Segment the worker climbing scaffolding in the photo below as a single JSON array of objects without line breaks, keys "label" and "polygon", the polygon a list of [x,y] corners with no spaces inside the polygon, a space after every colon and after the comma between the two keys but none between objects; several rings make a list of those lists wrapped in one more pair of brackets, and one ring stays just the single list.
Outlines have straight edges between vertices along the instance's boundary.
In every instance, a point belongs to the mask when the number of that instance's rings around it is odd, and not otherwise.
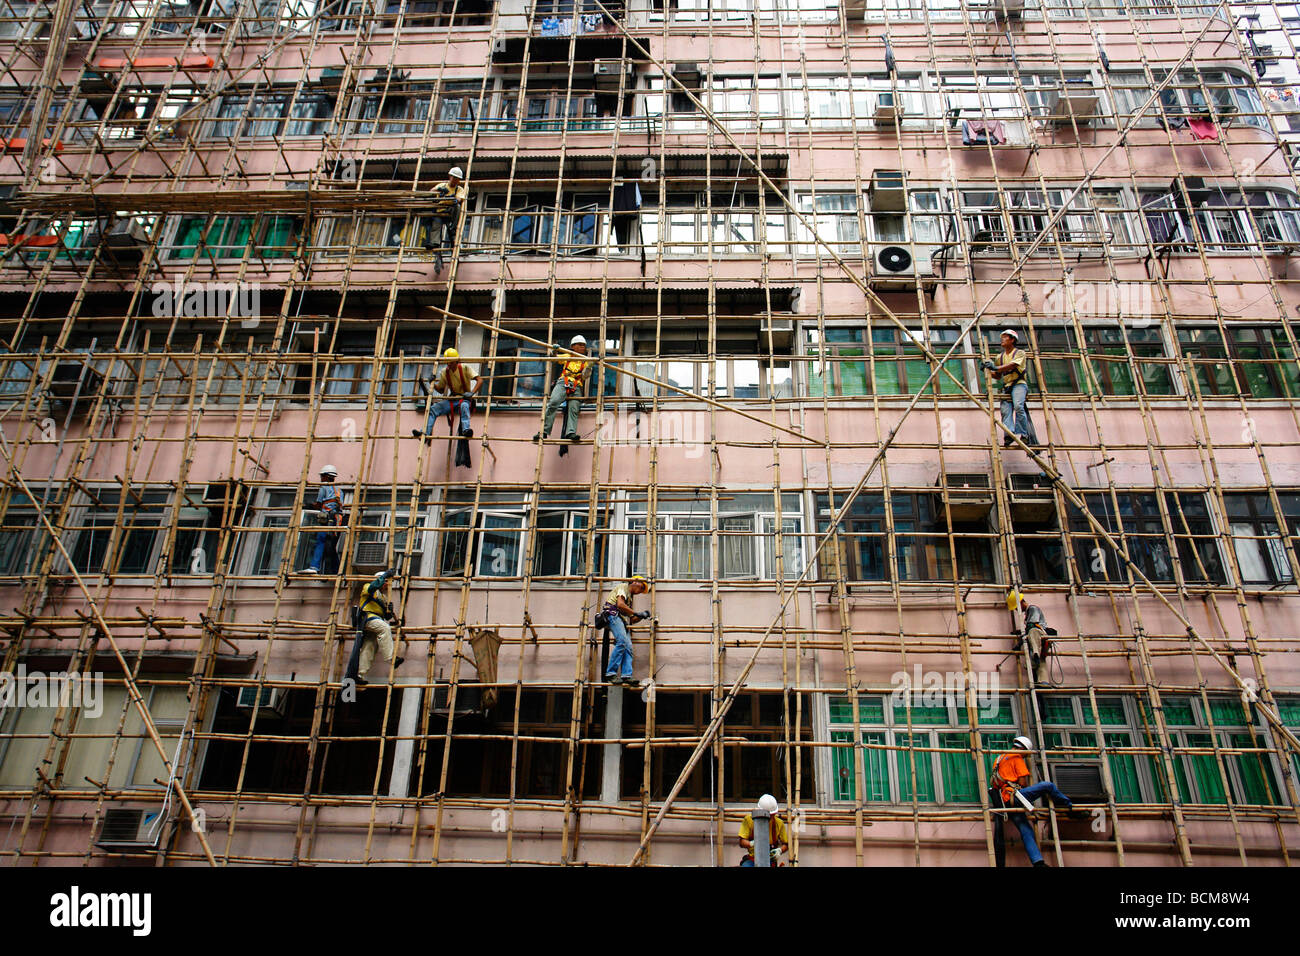
[{"label": "worker climbing scaffolding", "polygon": [[[1000,333],[1001,353],[995,360],[985,360],[980,364],[995,379],[999,381],[1003,396],[1001,402],[1001,420],[1006,429],[1022,439],[1030,446],[1036,446],[1040,444],[1027,408],[1029,387],[1027,371],[1027,352],[1018,345],[1018,333],[1009,328]],[[1004,435],[1003,443],[1007,448],[1014,443],[1011,435]]]},{"label": "worker climbing scaffolding", "polygon": [[435,274],[444,271],[444,253],[449,257],[453,254],[458,238],[460,217],[468,195],[467,187],[464,181],[464,171],[459,167],[453,167],[449,170],[447,179],[436,184],[431,190],[431,200],[432,212],[426,223],[424,244],[426,250],[435,252]]},{"label": "worker climbing scaffolding", "polygon": [[425,429],[412,429],[412,436],[421,440],[432,435],[436,421],[445,414],[459,438],[457,442],[455,464],[462,467],[470,467],[469,440],[475,435],[471,426],[471,414],[474,408],[474,396],[482,385],[483,378],[477,367],[461,363],[458,351],[454,348],[447,348],[444,353],[445,367],[427,391],[445,396],[430,404]]},{"label": "worker climbing scaffolding", "polygon": [[362,586],[358,605],[353,612],[353,624],[357,633],[344,677],[345,681],[364,686],[368,682],[361,676],[369,672],[377,652],[382,654],[384,660],[393,662],[393,668],[400,667],[403,661],[401,657],[394,658],[394,643],[392,627],[399,623],[393,606],[385,596],[384,590],[389,581],[397,578],[395,569],[387,569]]},{"label": "worker climbing scaffolding", "polygon": [[315,498],[317,521],[332,530],[321,530],[316,533],[312,558],[308,567],[301,570],[302,574],[337,573],[340,566],[339,544],[344,520],[342,498],[333,483],[337,477],[337,470],[332,464],[321,467],[320,474],[322,483]]},{"label": "worker climbing scaffolding", "polygon": [[[1018,829],[1031,864],[1036,867],[1047,867],[1038,845],[1033,824],[1028,815],[1034,812],[1034,801],[1046,795],[1054,804],[1062,804],[1067,812],[1074,813],[1072,801],[1051,781],[1044,780],[1032,785],[1027,758],[1032,756],[1033,744],[1027,736],[1016,736],[1012,750],[1000,755],[994,763],[989,794],[992,806],[1008,809],[1019,807],[1023,809],[1005,814]],[[994,844],[1000,866],[1004,859],[1002,821],[1000,817],[994,820]]]},{"label": "worker climbing scaffolding", "polygon": [[[565,408],[565,419],[561,438],[568,441],[578,441],[578,420],[584,393],[591,370],[591,360],[586,358],[588,351],[586,339],[578,333],[571,338],[569,349],[557,349],[564,358],[559,374],[545,407],[542,431],[532,437],[535,443],[549,436],[557,413],[563,404]],[[563,456],[567,454],[567,447],[561,446],[559,454]]]}]

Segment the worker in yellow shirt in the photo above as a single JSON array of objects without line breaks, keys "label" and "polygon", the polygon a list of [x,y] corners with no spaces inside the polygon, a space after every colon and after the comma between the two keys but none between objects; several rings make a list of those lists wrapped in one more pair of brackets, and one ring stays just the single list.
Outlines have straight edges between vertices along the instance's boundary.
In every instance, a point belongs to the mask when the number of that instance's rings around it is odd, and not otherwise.
[{"label": "worker in yellow shirt", "polygon": [[[578,440],[577,424],[583,396],[590,373],[592,362],[587,358],[588,348],[585,338],[579,334],[572,337],[569,349],[560,349],[565,358],[545,408],[542,431],[532,437],[534,442],[549,436],[557,413],[562,404],[566,409],[562,439],[572,441]],[[561,445],[560,456],[567,454],[567,448]]]},{"label": "worker in yellow shirt", "polygon": [[[395,569],[387,569],[376,576],[362,587],[359,604],[357,639],[345,675],[345,680],[353,680],[358,687],[367,683],[362,676],[368,672],[378,651],[386,661],[394,660],[394,644],[392,626],[398,622],[393,606],[385,597],[384,590],[389,580],[396,576]],[[400,667],[404,658],[397,657],[393,667]]]},{"label": "worker in yellow shirt", "polygon": [[[1027,409],[1027,398],[1029,389],[1027,375],[1027,353],[1018,345],[1018,335],[1014,330],[1006,329],[1000,335],[1002,352],[994,361],[986,360],[981,364],[995,379],[999,380],[1003,395],[1001,402],[1001,420],[1006,429],[1023,439],[1027,445],[1035,446],[1039,444],[1032,421]],[[1012,445],[1014,440],[1007,434],[1003,440],[1004,447]]]},{"label": "worker in yellow shirt", "polygon": [[[765,793],[758,801],[758,808],[766,813],[769,830],[769,852],[772,867],[781,865],[779,861],[780,854],[789,850],[789,836],[787,827],[779,816],[779,805],[775,797]],[[742,820],[739,833],[739,845],[747,851],[740,864],[741,867],[754,867],[754,824],[753,813],[748,813]]]},{"label": "worker in yellow shirt", "polygon": [[[435,272],[441,272],[443,267],[443,251],[451,252],[455,246],[462,209],[467,201],[467,188],[464,182],[464,171],[459,167],[452,167],[448,173],[448,178],[432,187],[431,194],[433,213],[425,232],[425,250],[437,250]],[[440,241],[435,242],[434,236],[435,230],[440,236]]]}]

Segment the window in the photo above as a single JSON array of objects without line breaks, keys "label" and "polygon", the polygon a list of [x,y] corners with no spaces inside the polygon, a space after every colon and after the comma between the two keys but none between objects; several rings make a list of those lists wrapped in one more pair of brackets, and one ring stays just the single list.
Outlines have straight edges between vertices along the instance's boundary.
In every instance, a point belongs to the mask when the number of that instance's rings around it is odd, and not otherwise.
[{"label": "window", "polygon": [[0,576],[14,576],[34,573],[39,570],[41,562],[50,543],[48,535],[39,519],[38,510],[48,509],[47,514],[57,513],[58,503],[57,499],[42,503],[41,496],[44,490],[33,487],[32,491],[37,497],[31,500],[19,490],[12,491],[0,515]]},{"label": "window", "polygon": [[[715,357],[711,368],[708,356],[711,350],[706,329],[683,329],[675,325],[659,330],[657,342],[655,329],[648,327],[636,328],[634,336],[634,350],[639,359],[635,369],[639,375],[672,385],[686,392],[721,399],[759,399],[774,394],[778,397],[790,394],[791,369],[789,359],[782,354],[770,357],[766,338],[758,330],[737,325],[720,326],[714,338],[712,351]],[[634,380],[635,395],[648,399],[657,387],[643,380]],[[680,398],[680,392],[658,385],[658,394],[665,399]],[[644,361],[649,356],[660,356],[662,361]]]},{"label": "window", "polygon": [[818,192],[815,198],[810,194],[797,195],[797,207],[804,220],[812,223],[815,235],[810,234],[803,222],[797,222],[796,231],[799,240],[798,253],[806,255],[819,255],[822,248],[816,240],[826,242],[837,255],[850,257],[863,255],[861,230],[858,212],[858,195],[854,192]]},{"label": "window", "polygon": [[[1076,331],[1071,328],[1039,328],[1034,331],[1038,352],[1037,358],[1042,369],[1044,390],[1056,394],[1099,394],[1111,396],[1129,396],[1137,394],[1137,382],[1140,376],[1144,395],[1174,395],[1171,361],[1166,356],[1160,328],[1093,327],[1083,329],[1089,359],[1085,363],[1078,347]],[[990,350],[996,352],[1001,346],[990,336]],[[1137,370],[1128,357],[1129,348],[1133,354]],[[1031,359],[1031,376],[1035,372]]]},{"label": "window", "polygon": [[[82,492],[80,505],[74,511],[66,532],[76,537],[69,554],[79,574],[153,575],[159,570],[159,556],[166,539],[166,527],[171,497],[170,491],[122,491],[111,487]],[[120,525],[121,530],[115,537],[114,529]],[[112,540],[113,551],[107,550]]]},{"label": "window", "polygon": [[1100,752],[1097,742],[1097,727],[1099,723],[1107,752],[1107,762],[1114,782],[1116,803],[1143,803],[1143,790],[1139,756],[1122,750],[1141,746],[1133,731],[1135,723],[1127,708],[1137,702],[1127,695],[1097,695],[1095,715],[1089,698],[1084,695],[1052,695],[1044,696],[1042,703],[1045,745],[1053,762],[1100,762]]},{"label": "window", "polygon": [[[865,788],[863,802],[886,803],[912,802],[914,794],[921,803],[980,803],[977,768],[972,750],[965,689],[947,689],[942,693],[901,691],[891,695],[863,695],[858,697],[858,719],[863,747],[861,758]],[[836,800],[855,800],[858,788],[854,750],[853,711],[849,697],[831,697],[828,703],[831,750],[831,797]],[[1011,698],[991,693],[988,687],[975,687],[978,727],[988,767],[1016,733]]]},{"label": "window", "polygon": [[[308,484],[301,520],[301,530],[290,531],[289,527],[297,492],[287,489],[260,489],[255,492],[254,504],[240,523],[251,529],[240,532],[235,566],[245,576],[277,576],[280,572],[287,542],[294,549],[286,570],[291,573],[309,565],[315,543],[315,514],[312,510],[316,488]],[[347,507],[348,489],[337,485],[344,498],[345,514]]]},{"label": "window", "polygon": [[[413,83],[394,77],[390,79],[380,75],[361,84],[361,101],[356,117],[349,125],[349,135],[357,136],[375,133],[379,135],[423,136],[435,88],[432,82]],[[455,128],[443,129],[439,126],[439,131],[450,132]]]},{"label": "window", "polygon": [[[221,338],[221,327],[216,325],[200,330],[176,329],[169,334],[158,332],[150,339],[150,357],[145,359],[139,386],[142,401],[163,404],[189,404],[192,394],[206,406],[239,402],[241,394],[254,396],[262,390],[268,371],[269,356],[262,359],[248,359],[243,353],[265,354],[270,351],[272,335],[270,331],[245,330],[232,323],[222,346],[216,345]],[[241,292],[232,285],[228,298],[215,300],[210,306],[220,312],[232,307],[230,302]],[[276,387],[273,377],[264,384],[273,392]],[[194,353],[201,333],[203,352]],[[201,308],[206,313],[210,307],[205,300]],[[239,310],[238,315],[247,316],[251,312]],[[240,298],[239,303],[247,303],[247,298]]]},{"label": "window", "polygon": [[[815,360],[808,362],[808,395],[815,397],[826,395],[838,397],[870,394],[891,395],[914,395],[926,382],[932,367],[922,350],[922,343],[927,343],[934,354],[941,357],[957,342],[958,329],[909,330],[905,332],[892,326],[869,328],[832,327],[826,329],[824,337],[815,329],[805,329],[806,350]],[[926,389],[926,394],[960,394],[959,382],[965,385],[967,360],[952,357],[946,364],[948,374],[941,372]]]},{"label": "window", "polygon": [[[1174,541],[1166,535],[1157,495],[1151,492],[1117,491],[1118,517],[1108,493],[1086,493],[1084,498],[1089,511],[1110,534],[1127,547],[1130,558],[1146,577],[1154,582],[1170,583],[1176,581],[1173,558],[1176,548],[1184,581],[1221,584],[1226,580],[1204,494],[1165,492],[1164,501]],[[1087,519],[1071,505],[1068,509],[1076,559],[1083,580],[1121,582],[1128,580],[1119,558],[1106,541],[1092,534]]]},{"label": "window", "polygon": [[1294,580],[1288,552],[1288,538],[1300,523],[1300,496],[1292,494],[1278,494],[1283,509],[1285,531],[1280,527],[1267,494],[1244,492],[1224,493],[1224,500],[1233,546],[1242,583],[1246,586],[1284,584]]},{"label": "window", "polygon": [[[770,580],[778,577],[777,515],[772,493],[727,492],[718,497],[718,578],[733,580]],[[660,500],[656,517],[656,579],[700,580],[710,578],[712,517],[709,499],[705,496],[694,501]],[[802,507],[799,494],[782,494],[781,505],[780,562],[787,580],[798,578],[804,567]],[[646,574],[648,543],[645,499],[632,499],[627,506],[628,553],[627,574]]]},{"label": "window", "polygon": [[645,204],[640,213],[641,240],[647,248],[647,255],[653,257],[657,246],[661,246],[663,256],[669,258],[708,255],[721,256],[749,256],[761,254],[784,255],[788,253],[786,215],[782,198],[774,194],[767,195],[761,209],[759,194],[730,191],[714,194],[711,201],[708,195],[685,192],[668,192],[663,206],[658,205],[657,192],[643,193]]},{"label": "window", "polygon": [[[238,788],[251,793],[296,794],[353,794],[388,793],[401,707],[391,705],[383,689],[361,694],[346,708],[339,708],[325,727],[314,731],[316,689],[278,689],[284,700],[280,707],[259,706],[254,724],[252,707],[238,706],[240,687],[224,687],[219,690],[211,732],[216,739],[206,740],[198,789],[230,793]],[[310,761],[313,738],[330,753],[327,760]],[[441,760],[434,763],[435,770],[441,770]]]},{"label": "window", "polygon": [[[434,129],[439,133],[472,133],[481,110],[484,90],[491,91],[491,82],[486,85],[480,81],[466,82],[450,82],[443,85],[438,98],[437,119]],[[514,100],[509,100],[508,116],[503,112],[503,118],[513,120],[515,116]],[[513,130],[514,126],[512,121],[506,129]]]},{"label": "window", "polygon": [[[927,581],[952,580],[953,563],[942,499],[933,492],[919,493],[894,492],[890,498],[895,537],[896,574],[899,581]],[[840,524],[838,562],[845,581],[887,581],[890,577],[885,540],[885,503],[883,494],[859,494]],[[958,581],[994,581],[993,530],[986,519],[953,523],[951,531],[956,547],[956,562]],[[836,580],[835,538],[829,539],[819,555],[819,572],[822,580]],[[819,536],[830,528],[831,511],[826,494],[815,496]],[[835,497],[835,509],[841,508],[847,496],[838,492]]]},{"label": "window", "polygon": [[177,219],[170,242],[164,250],[166,259],[190,259],[198,257],[220,259],[242,258],[247,254],[256,258],[289,258],[296,252],[298,231],[301,227],[301,220],[287,216],[257,214],[253,216],[182,216]]},{"label": "window", "polygon": [[[1268,747],[1267,739],[1253,706],[1244,704],[1239,694],[1210,694],[1206,695],[1209,705],[1209,713],[1199,695],[1162,695],[1174,751],[1175,781],[1183,801],[1188,803],[1217,804],[1227,803],[1265,805],[1279,803],[1279,797],[1272,756],[1266,753],[1239,752]],[[1163,778],[1153,766],[1153,777],[1160,800],[1165,800]],[[1222,774],[1214,751],[1217,747],[1223,763]]]},{"label": "window", "polygon": [[[688,801],[714,801],[715,794],[724,800],[753,802],[763,793],[774,793],[785,807],[792,798],[784,789],[787,761],[792,775],[801,781],[800,800],[813,800],[814,748],[794,742],[812,740],[811,700],[775,691],[750,691],[737,696],[719,733],[723,752],[721,769],[709,752],[688,777],[679,798]],[[708,693],[659,691],[654,698],[653,742],[646,747],[629,747],[623,751],[621,792],[624,799],[636,799],[642,795],[646,754],[649,758],[650,800],[662,800],[673,786],[691,754],[691,738],[698,739],[711,720],[711,707]],[[637,694],[624,695],[623,737],[636,739],[647,736],[648,707]],[[715,793],[720,768],[723,781],[723,794]]]},{"label": "window", "polygon": [[379,387],[374,380],[376,373],[374,332],[339,331],[332,335],[329,329],[321,329],[319,339],[309,331],[300,333],[297,347],[300,352],[309,353],[316,349],[316,362],[303,361],[294,367],[293,392],[295,396],[322,396],[324,401],[351,402],[366,400],[373,386]]},{"label": "window", "polygon": [[292,87],[251,93],[226,94],[220,98],[213,120],[208,124],[206,137],[212,139],[240,137],[254,138],[316,136],[325,134],[329,129],[334,107],[334,99],[331,93],[302,89],[295,98]]},{"label": "window", "polygon": [[1262,399],[1300,397],[1300,372],[1287,330],[1279,326],[1229,326],[1226,347],[1223,333],[1217,327],[1180,327],[1177,333],[1182,354],[1194,373],[1199,392],[1203,397],[1236,396],[1243,385],[1249,397]]},{"label": "window", "polygon": [[399,564],[416,574],[421,572],[429,534],[425,529],[429,512],[428,507],[429,491],[422,492],[419,503],[413,513],[410,488],[398,487],[395,492],[387,488],[364,489],[352,557],[354,570],[388,569]]},{"label": "window", "polygon": [[[553,245],[556,256],[593,255],[603,242],[606,216],[603,209],[608,206],[608,194],[580,194],[562,193],[557,207],[554,190],[531,194],[516,192],[511,195],[509,214],[506,213],[506,194],[487,194],[484,198],[480,241],[486,253],[499,253],[503,240],[507,255],[551,255]],[[502,234],[508,222],[508,234]]]},{"label": "window", "polygon": [[[472,493],[454,492],[449,495],[443,510],[438,574],[445,576],[462,576],[468,559],[471,576],[483,578],[523,577],[530,542],[532,538],[532,575],[542,577],[578,577],[586,575],[588,503],[585,497],[547,492],[539,501],[533,534],[527,530],[532,522],[529,491],[481,493],[476,510]],[[595,543],[591,574],[603,576],[608,505],[603,496],[597,503],[598,524],[592,535]]]}]

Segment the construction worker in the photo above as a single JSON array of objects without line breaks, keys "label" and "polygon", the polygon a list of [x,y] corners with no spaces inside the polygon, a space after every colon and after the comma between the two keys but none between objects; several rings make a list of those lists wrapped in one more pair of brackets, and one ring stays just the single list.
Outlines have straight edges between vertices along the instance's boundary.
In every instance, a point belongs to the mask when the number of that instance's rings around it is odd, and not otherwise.
[{"label": "construction worker", "polygon": [[604,603],[601,614],[604,626],[608,628],[614,645],[610,653],[605,676],[611,685],[617,684],[636,685],[632,676],[633,656],[628,628],[635,620],[646,620],[651,616],[649,611],[636,611],[633,606],[633,597],[649,591],[649,583],[643,575],[634,575],[627,581],[619,584],[611,590]]},{"label": "construction worker", "polygon": [[[789,836],[787,827],[779,815],[779,804],[775,797],[765,793],[757,802],[758,809],[766,813],[769,830],[769,844],[770,866],[780,866],[780,854],[789,850]],[[741,823],[739,833],[739,845],[747,851],[740,864],[741,867],[754,867],[754,831],[755,827],[752,813],[747,813]]]},{"label": "construction worker", "polygon": [[341,527],[344,522],[343,505],[341,497],[333,483],[337,477],[337,469],[332,465],[327,464],[320,469],[321,485],[314,500],[319,522],[333,528],[316,532],[314,551],[310,565],[300,573],[317,575],[324,567],[326,573],[338,573],[340,560],[337,548]]},{"label": "construction worker", "polygon": [[[569,349],[551,347],[567,357],[561,366],[560,373],[552,390],[545,408],[542,431],[532,437],[534,442],[550,435],[556,414],[562,404],[566,406],[565,422],[561,438],[565,440],[574,441],[578,439],[577,426],[582,400],[591,368],[591,361],[585,357],[588,352],[587,342],[581,334],[572,336]],[[567,454],[567,448],[561,445],[560,456]]]},{"label": "construction worker", "polygon": [[[443,268],[443,250],[450,252],[455,248],[461,210],[467,199],[467,188],[464,182],[464,171],[458,166],[449,170],[447,179],[432,187],[431,194],[433,214],[425,233],[425,250],[437,250],[435,272],[441,272]],[[441,237],[440,242],[435,243],[433,235],[435,224]]]},{"label": "construction worker", "polygon": [[1023,640],[1028,642],[1036,684],[1042,682],[1048,656],[1051,652],[1052,642],[1051,638],[1057,635],[1056,629],[1046,626],[1045,616],[1040,606],[1028,604],[1021,595],[1019,605],[1024,617],[1024,631]]},{"label": "construction worker", "polygon": [[[391,661],[394,656],[394,645],[392,625],[398,623],[393,608],[386,598],[384,590],[389,580],[397,577],[394,569],[387,569],[377,575],[362,587],[359,603],[360,626],[358,635],[359,653],[355,650],[350,658],[345,680],[350,679],[360,686],[368,683],[360,676],[367,673],[372,665],[377,651],[382,653],[384,660]],[[404,660],[399,656],[394,663],[394,668],[400,667]]]},{"label": "construction worker", "polygon": [[[1028,737],[1018,736],[1014,739],[1012,750],[999,756],[993,766],[991,793],[996,790],[1003,807],[1021,806],[1026,811],[1032,811],[1034,800],[1046,795],[1056,804],[1063,804],[1067,811],[1073,811],[1073,803],[1050,781],[1045,780],[1032,785],[1027,759],[1032,750],[1032,743]],[[1033,823],[1029,820],[1026,812],[1014,812],[1006,814],[1019,830],[1030,862],[1035,867],[1047,867],[1037,844]],[[995,838],[1001,839],[1001,824],[995,828]]]},{"label": "construction worker", "polygon": [[[995,379],[999,379],[1003,393],[1001,404],[1001,418],[1004,426],[1031,446],[1039,445],[1032,421],[1027,409],[1028,386],[1027,373],[1027,352],[1018,346],[1018,335],[1014,330],[1006,329],[999,334],[1002,352],[995,361],[985,360],[981,364]],[[1007,434],[1003,440],[1004,447],[1012,445],[1014,440]]]},{"label": "construction worker", "polygon": [[462,439],[457,443],[456,464],[466,466],[470,465],[468,441],[474,435],[471,425],[471,414],[473,407],[473,397],[482,385],[483,379],[477,368],[460,362],[458,351],[454,348],[447,348],[443,356],[445,364],[442,372],[432,385],[432,390],[446,397],[432,403],[424,430],[412,429],[412,436],[420,439],[433,434],[435,423],[443,415],[458,416],[459,420],[457,433]]}]

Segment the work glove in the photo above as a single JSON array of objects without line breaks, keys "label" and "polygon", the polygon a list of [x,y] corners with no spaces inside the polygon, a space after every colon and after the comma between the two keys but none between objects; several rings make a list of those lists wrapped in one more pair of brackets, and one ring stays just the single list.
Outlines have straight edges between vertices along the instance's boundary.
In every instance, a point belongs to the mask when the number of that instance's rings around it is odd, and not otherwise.
[{"label": "work glove", "polygon": [[640,620],[646,620],[650,618],[652,612],[645,610],[637,613],[637,618]]},{"label": "work glove", "polygon": [[991,371],[996,370],[996,365],[990,360],[983,360],[981,363],[981,367],[986,370]]}]

